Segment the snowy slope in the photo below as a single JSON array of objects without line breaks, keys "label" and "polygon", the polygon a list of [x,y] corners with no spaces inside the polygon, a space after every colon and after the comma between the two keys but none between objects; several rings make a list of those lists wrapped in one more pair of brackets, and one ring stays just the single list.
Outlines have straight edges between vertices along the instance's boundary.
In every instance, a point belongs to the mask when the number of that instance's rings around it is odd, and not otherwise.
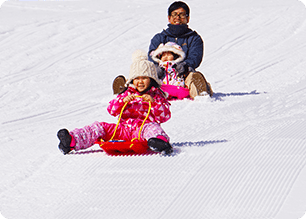
[{"label": "snowy slope", "polygon": [[172,102],[172,119],[162,126],[171,138],[176,153],[171,157],[153,156],[110,157],[105,155],[97,145],[87,151],[64,156],[59,152],[56,134],[60,128],[74,129],[98,121],[117,122],[105,111],[109,101],[113,98],[111,87],[113,78],[120,74],[128,75],[132,52],[136,49],[147,49],[152,36],[167,26],[166,11],[172,1],[115,0],[110,2],[90,1],[7,1],[0,8],[0,144],[0,212],[7,219],[42,218],[46,219],[89,218],[189,218],[197,219],[246,218],[300,219],[306,211],[306,132],[306,57],[306,8],[299,0],[266,0],[188,1],[191,11],[190,27],[198,32],[205,41],[205,58],[198,70],[204,73],[215,92],[213,98],[202,97],[192,101],[187,100]]}]

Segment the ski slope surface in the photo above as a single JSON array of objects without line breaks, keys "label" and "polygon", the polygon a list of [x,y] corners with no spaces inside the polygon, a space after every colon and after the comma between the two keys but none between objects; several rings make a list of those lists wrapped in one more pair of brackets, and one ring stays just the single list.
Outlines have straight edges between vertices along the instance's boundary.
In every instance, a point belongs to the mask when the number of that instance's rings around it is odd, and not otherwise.
[{"label": "ski slope surface", "polygon": [[106,109],[110,100],[115,97],[112,93],[112,81],[119,73],[128,76],[132,52],[137,49],[147,50],[152,36],[167,27],[167,8],[173,2],[166,0],[145,1],[133,0],[118,0],[106,1],[91,0],[87,1],[6,1],[0,7],[0,187],[0,212],[7,219],[94,219],[98,218],[139,219],[173,218],[187,219],[299,219],[306,213],[306,11],[305,4],[297,0],[191,0],[187,2],[191,9],[189,28],[197,31],[205,42],[205,57],[199,69],[211,84],[214,91],[214,97],[201,96],[194,101],[186,100],[171,102],[172,119],[161,125],[170,137],[175,153],[171,156],[162,156],[155,154],[148,156],[108,156],[96,145],[85,151],[64,155],[58,150],[57,131],[62,128],[72,129],[82,127],[95,121],[116,122],[117,118],[110,116]]}]

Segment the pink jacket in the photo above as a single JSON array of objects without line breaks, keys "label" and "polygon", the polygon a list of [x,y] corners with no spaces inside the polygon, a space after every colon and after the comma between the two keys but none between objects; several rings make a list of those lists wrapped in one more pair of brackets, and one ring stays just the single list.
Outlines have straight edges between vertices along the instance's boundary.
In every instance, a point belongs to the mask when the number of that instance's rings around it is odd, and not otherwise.
[{"label": "pink jacket", "polygon": [[[162,92],[157,88],[153,87],[145,94],[149,94],[155,101],[151,104],[151,111],[146,123],[154,122],[158,123],[162,123],[168,121],[171,117],[170,107],[170,103],[166,100]],[[127,104],[123,112],[120,123],[123,125],[129,126],[130,128],[141,125],[147,114],[149,107],[149,103],[144,101],[140,98],[136,98]],[[118,95],[117,98],[113,99],[107,109],[109,113],[115,117],[119,115],[124,105],[123,99],[128,95],[133,94],[141,96],[141,95],[133,86],[129,86],[129,88],[123,93]]]}]

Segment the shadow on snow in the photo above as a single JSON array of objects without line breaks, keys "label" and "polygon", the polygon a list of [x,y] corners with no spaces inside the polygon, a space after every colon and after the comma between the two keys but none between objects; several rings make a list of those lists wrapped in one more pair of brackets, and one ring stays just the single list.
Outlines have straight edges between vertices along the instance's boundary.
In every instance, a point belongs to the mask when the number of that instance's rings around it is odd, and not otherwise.
[{"label": "shadow on snow", "polygon": [[173,148],[174,147],[184,147],[188,146],[186,147],[197,146],[204,146],[210,144],[225,143],[228,141],[226,140],[215,140],[211,141],[206,141],[192,142],[188,142],[172,143]]},{"label": "shadow on snow", "polygon": [[[174,156],[180,154],[181,150],[180,151],[180,147],[190,147],[194,146],[201,147],[211,144],[225,143],[229,141],[225,140],[202,141],[194,142],[182,142],[172,143],[173,148],[174,150],[172,154],[169,156]],[[68,154],[69,155],[83,155],[97,153],[106,153],[101,149],[94,149],[96,150],[78,151],[73,151]],[[112,155],[108,155],[111,156],[149,156],[157,153],[149,150],[147,153],[143,154],[130,154]]]},{"label": "shadow on snow", "polygon": [[240,92],[224,93],[214,93],[212,97],[213,98],[216,100],[222,100],[223,97],[232,96],[241,96],[254,95],[258,95],[262,93],[260,93],[255,90],[254,91],[248,92]]}]

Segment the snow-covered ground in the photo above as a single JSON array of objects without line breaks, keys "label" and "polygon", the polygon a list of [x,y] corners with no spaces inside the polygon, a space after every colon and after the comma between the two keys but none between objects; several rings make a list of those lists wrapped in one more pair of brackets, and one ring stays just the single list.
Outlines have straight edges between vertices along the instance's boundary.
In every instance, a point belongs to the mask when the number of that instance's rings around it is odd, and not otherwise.
[{"label": "snow-covered ground", "polygon": [[151,37],[167,26],[167,8],[173,2],[166,0],[145,1],[133,0],[118,0],[106,1],[91,0],[87,1],[6,1],[0,7],[0,162],[0,212],[6,219],[131,218],[254,219],[294,219],[301,218],[306,210],[306,9],[302,2],[297,0],[191,0],[187,2],[191,9],[190,27],[198,32],[205,40],[205,58],[198,70],[204,73],[215,93],[213,98],[202,97],[192,101],[188,100],[172,102],[172,118],[162,126],[170,136],[176,153],[171,157],[151,156],[109,157],[97,145],[87,151],[64,156],[58,149],[57,131],[64,127],[72,129],[97,121],[117,122],[106,111],[107,103],[113,98],[111,85],[114,77],[120,74],[128,75],[132,52],[137,49],[147,50]]}]

